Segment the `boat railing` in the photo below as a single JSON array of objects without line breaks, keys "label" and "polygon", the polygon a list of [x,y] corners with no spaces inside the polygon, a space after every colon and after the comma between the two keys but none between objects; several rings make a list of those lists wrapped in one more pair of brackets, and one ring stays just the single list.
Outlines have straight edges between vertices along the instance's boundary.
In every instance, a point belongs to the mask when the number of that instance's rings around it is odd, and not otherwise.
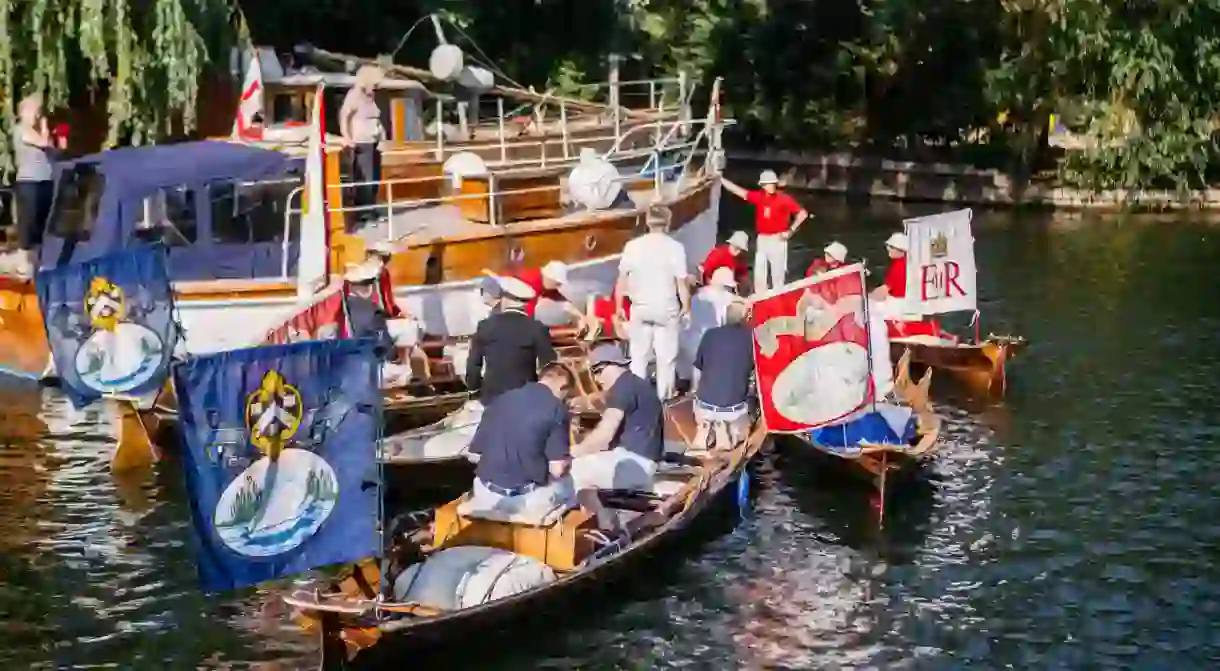
[{"label": "boat railing", "polygon": [[[690,105],[695,89],[682,72],[678,77],[578,85],[577,89],[596,91],[610,86],[610,99],[603,113],[608,114],[612,123],[612,134],[589,138],[573,138],[572,122],[580,118],[580,113],[571,114],[568,109],[573,104],[567,96],[543,92],[541,100],[525,106],[531,108],[530,120],[539,128],[541,137],[535,140],[522,141],[514,139],[508,128],[510,118],[515,110],[505,111],[505,96],[495,96],[496,110],[494,114],[496,129],[494,138],[481,142],[477,140],[480,114],[477,105],[471,120],[469,102],[449,100],[449,104],[456,106],[459,136],[472,137],[471,128],[475,129],[474,140],[457,143],[447,142],[445,126],[446,98],[436,98],[433,126],[429,129],[435,140],[434,148],[389,148],[382,153],[387,156],[407,156],[442,162],[452,153],[479,150],[498,151],[500,163],[508,163],[510,151],[517,149],[536,149],[540,159],[525,159],[526,162],[538,162],[545,168],[548,160],[548,146],[560,146],[565,161],[575,155],[574,147],[586,144],[610,142],[620,146],[624,137],[636,132],[642,127],[651,131],[654,145],[661,139],[664,124],[675,118],[685,123],[690,121]],[[648,108],[626,109],[621,103],[625,89],[634,86],[647,87]],[[546,123],[546,109],[552,105],[558,108],[558,139],[541,130]],[[628,124],[624,133],[624,116],[633,116],[643,122]],[[678,88],[672,99],[666,92],[669,87]],[[577,109],[587,109],[582,103]]]},{"label": "boat railing", "polygon": [[[401,191],[416,190],[408,187],[431,183],[458,183],[455,177],[446,175],[395,179],[376,182],[347,182],[328,187],[328,193],[377,185],[384,190],[384,202],[370,205],[330,205],[329,212],[360,213],[375,211],[384,212],[387,240],[397,240],[415,231],[399,231],[395,222],[395,214],[443,205],[454,205],[462,201],[484,200],[488,202],[489,224],[494,227],[501,227],[500,206],[505,198],[534,193],[563,193],[564,187],[558,184],[540,186],[503,189],[498,188],[498,181],[529,170],[519,168],[487,172],[488,187],[486,192],[464,194],[458,193],[436,197],[399,199],[394,196],[395,186]],[[691,165],[696,156],[705,154],[710,142],[714,140],[713,126],[701,121],[691,123],[704,125],[690,141],[654,148],[645,154],[649,157],[643,168],[620,174],[617,179],[620,183],[627,184],[646,178],[651,179],[653,200],[659,200],[664,196],[663,189],[668,177],[679,179],[690,174]],[[286,229],[291,218],[302,213],[298,204],[304,189],[302,185],[290,192],[285,210]],[[705,162],[704,171],[711,169]]]}]

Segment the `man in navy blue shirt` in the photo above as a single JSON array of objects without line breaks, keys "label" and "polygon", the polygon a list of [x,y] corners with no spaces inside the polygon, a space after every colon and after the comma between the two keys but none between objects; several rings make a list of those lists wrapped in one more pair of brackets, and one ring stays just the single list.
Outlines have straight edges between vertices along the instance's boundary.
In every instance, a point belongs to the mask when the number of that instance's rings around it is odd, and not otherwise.
[{"label": "man in navy blue shirt", "polygon": [[598,489],[616,489],[642,491],[652,491],[652,482],[664,450],[664,428],[663,407],[652,384],[629,371],[630,364],[616,344],[606,344],[593,349],[588,360],[590,370],[605,393],[606,408],[597,426],[578,444],[572,447],[572,477],[580,505],[598,516],[600,528],[615,531],[618,522],[601,505],[597,495]]},{"label": "man in navy blue shirt", "polygon": [[501,394],[485,409],[469,450],[479,456],[470,508],[493,509],[506,515],[521,514],[540,517],[571,500],[570,482],[565,478],[570,462],[570,418],[565,400],[573,385],[572,373],[563,364],[553,363],[542,368],[539,380]]},{"label": "man in navy blue shirt", "polygon": [[496,277],[500,290],[500,310],[480,322],[472,339],[465,373],[466,387],[477,393],[485,406],[490,406],[499,395],[535,381],[538,369],[556,360],[556,356],[547,327],[525,313],[524,305],[536,295],[530,286],[513,277]]},{"label": "man in navy blue shirt", "polygon": [[744,438],[749,424],[748,400],[752,386],[754,370],[752,332],[745,323],[748,307],[743,301],[735,301],[727,307],[725,324],[708,330],[702,336],[695,356],[693,386],[695,394],[695,412],[699,430],[694,443],[697,448],[707,447],[709,435],[715,429],[715,448],[728,449]]}]

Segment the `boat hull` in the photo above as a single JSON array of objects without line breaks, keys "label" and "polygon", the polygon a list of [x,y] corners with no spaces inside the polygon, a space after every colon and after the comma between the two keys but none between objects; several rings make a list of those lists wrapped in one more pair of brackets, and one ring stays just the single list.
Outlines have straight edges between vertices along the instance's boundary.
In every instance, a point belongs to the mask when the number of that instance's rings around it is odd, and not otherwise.
[{"label": "boat hull", "polygon": [[1023,339],[998,336],[992,336],[978,344],[939,345],[915,342],[891,341],[891,356],[896,360],[908,350],[911,354],[912,366],[930,368],[942,371],[973,391],[1001,396],[1007,391],[1007,363],[1026,345]]}]

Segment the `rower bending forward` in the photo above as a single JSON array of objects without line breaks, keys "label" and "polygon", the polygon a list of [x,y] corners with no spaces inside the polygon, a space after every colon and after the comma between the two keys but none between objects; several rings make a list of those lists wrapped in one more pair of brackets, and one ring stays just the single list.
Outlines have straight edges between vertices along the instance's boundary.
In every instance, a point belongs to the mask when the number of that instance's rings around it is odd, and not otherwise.
[{"label": "rower bending forward", "polygon": [[[803,224],[809,216],[808,212],[787,194],[778,189],[779,179],[774,171],[766,170],[760,174],[758,190],[748,190],[723,177],[721,182],[729,192],[743,199],[755,207],[757,236],[754,263],[754,293],[760,293],[786,284],[788,256],[788,240]],[[793,223],[789,229],[789,220]],[[769,275],[770,284],[766,283]]]}]

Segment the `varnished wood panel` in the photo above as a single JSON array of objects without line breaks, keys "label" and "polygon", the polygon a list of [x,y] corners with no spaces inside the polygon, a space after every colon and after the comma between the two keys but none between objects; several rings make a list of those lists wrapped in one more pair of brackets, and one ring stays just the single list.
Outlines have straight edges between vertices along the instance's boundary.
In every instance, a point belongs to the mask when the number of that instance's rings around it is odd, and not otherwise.
[{"label": "varnished wood panel", "polygon": [[32,282],[0,277],[0,368],[23,375],[36,376],[42,373],[49,359],[49,354],[42,317]]},{"label": "varnished wood panel", "polygon": [[[456,194],[463,197],[452,200],[466,219],[474,222],[503,224],[534,219],[546,219],[560,216],[562,212],[559,195],[560,176],[557,171],[541,171],[528,174],[500,175],[464,178]],[[494,203],[499,209],[494,219],[491,212],[493,204],[489,194],[493,189],[502,194]]]}]

